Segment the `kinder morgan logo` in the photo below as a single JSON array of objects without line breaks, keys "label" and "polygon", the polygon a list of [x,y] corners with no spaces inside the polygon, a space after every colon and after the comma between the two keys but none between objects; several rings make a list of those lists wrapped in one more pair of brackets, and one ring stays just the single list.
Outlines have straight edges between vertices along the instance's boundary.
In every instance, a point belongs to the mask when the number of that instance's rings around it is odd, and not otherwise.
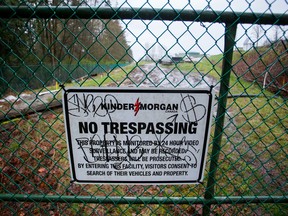
[{"label": "kinder morgan logo", "polygon": [[139,96],[134,105],[134,115],[135,117],[138,113],[140,108],[141,102],[139,102]]},{"label": "kinder morgan logo", "polygon": [[179,104],[170,104],[160,103],[162,104],[156,103],[144,103],[140,102],[139,96],[135,102],[136,103],[109,103],[101,104],[101,109],[110,110],[133,110],[134,112],[134,116],[135,116],[142,110],[162,110],[166,112],[173,113],[177,112],[178,110]]}]

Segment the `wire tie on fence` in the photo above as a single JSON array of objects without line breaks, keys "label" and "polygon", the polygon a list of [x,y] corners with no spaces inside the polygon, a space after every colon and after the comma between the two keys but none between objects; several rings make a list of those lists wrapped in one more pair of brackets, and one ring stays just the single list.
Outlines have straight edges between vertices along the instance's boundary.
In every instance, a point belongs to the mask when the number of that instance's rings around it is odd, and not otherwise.
[{"label": "wire tie on fence", "polygon": [[65,85],[63,84],[58,85],[62,88],[60,89],[63,89],[66,93]]},{"label": "wire tie on fence", "polygon": [[215,86],[213,85],[211,85],[210,88],[210,93],[212,93],[212,91]]}]

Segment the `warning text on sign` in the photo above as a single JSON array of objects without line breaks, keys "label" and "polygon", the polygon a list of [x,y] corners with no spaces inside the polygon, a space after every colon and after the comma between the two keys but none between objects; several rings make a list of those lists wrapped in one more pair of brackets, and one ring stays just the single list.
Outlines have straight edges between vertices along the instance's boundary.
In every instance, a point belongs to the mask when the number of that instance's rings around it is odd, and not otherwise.
[{"label": "warning text on sign", "polygon": [[163,183],[167,184],[186,183],[200,183],[203,178],[211,118],[211,110],[213,102],[213,90],[178,90],[116,89],[109,89],[71,88],[63,91],[65,122],[71,169],[73,181],[81,183],[120,183],[143,184]]}]

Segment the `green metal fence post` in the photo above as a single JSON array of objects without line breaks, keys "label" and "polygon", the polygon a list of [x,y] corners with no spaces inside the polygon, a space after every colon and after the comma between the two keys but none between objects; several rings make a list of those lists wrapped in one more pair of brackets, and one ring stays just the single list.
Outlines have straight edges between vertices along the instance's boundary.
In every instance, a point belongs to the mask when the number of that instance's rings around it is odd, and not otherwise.
[{"label": "green metal fence post", "polygon": [[[215,180],[216,171],[218,166],[218,161],[221,148],[221,143],[224,123],[226,110],[227,99],[229,88],[229,83],[232,66],[233,53],[233,49],[235,44],[235,40],[237,27],[237,23],[236,22],[232,23],[226,23],[225,30],[225,40],[223,58],[223,63],[222,70],[220,87],[218,108],[215,123],[215,129],[214,133],[213,146],[211,155],[211,159],[207,186],[205,192],[204,198],[209,200],[214,198],[215,188],[216,181]],[[203,215],[209,215],[210,209],[211,204],[205,204],[203,211]]]}]

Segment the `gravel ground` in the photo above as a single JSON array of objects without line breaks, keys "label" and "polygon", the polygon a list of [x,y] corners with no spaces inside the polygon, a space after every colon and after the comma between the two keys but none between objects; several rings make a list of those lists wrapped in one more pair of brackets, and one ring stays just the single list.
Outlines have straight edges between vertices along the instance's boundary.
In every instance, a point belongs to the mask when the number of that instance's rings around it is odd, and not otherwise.
[{"label": "gravel ground", "polygon": [[[217,81],[213,78],[200,73],[193,73],[185,74],[177,69],[171,69],[166,67],[162,67],[158,65],[152,64],[147,64],[139,67],[135,69],[128,75],[129,79],[126,79],[120,86],[136,87],[134,86],[141,87],[149,87],[178,88],[210,88],[211,85],[216,85],[215,90],[218,91],[220,85],[217,85]],[[116,86],[116,84],[114,83],[109,86]]]}]

